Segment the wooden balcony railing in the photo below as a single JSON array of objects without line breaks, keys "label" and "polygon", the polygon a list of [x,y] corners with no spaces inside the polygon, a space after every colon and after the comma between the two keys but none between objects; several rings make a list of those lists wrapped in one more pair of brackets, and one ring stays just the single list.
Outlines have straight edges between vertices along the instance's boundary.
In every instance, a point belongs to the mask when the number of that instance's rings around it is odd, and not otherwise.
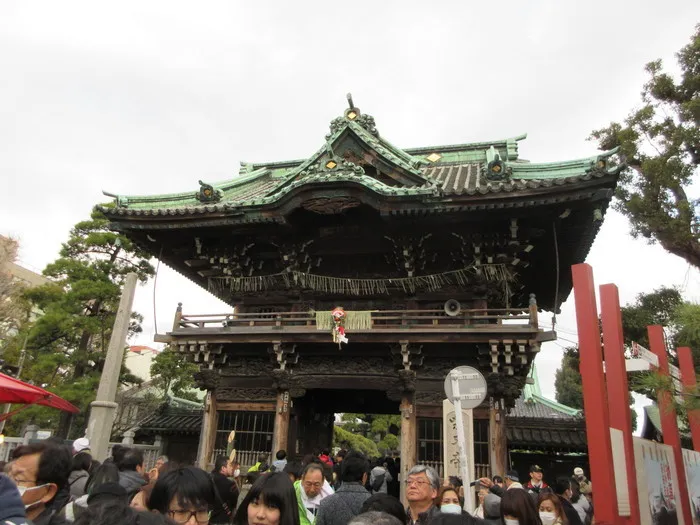
[{"label": "wooden balcony railing", "polygon": [[[379,330],[414,329],[426,330],[435,329],[489,329],[497,325],[501,327],[525,328],[538,329],[536,309],[505,309],[481,309],[463,310],[457,315],[451,316],[440,310],[382,310],[370,312],[369,327],[364,329],[350,328],[354,332],[363,332]],[[234,331],[238,329],[288,329],[292,331],[303,331],[317,328],[316,312],[292,312],[244,313],[184,315],[179,312],[175,324],[175,329],[230,329]]]}]

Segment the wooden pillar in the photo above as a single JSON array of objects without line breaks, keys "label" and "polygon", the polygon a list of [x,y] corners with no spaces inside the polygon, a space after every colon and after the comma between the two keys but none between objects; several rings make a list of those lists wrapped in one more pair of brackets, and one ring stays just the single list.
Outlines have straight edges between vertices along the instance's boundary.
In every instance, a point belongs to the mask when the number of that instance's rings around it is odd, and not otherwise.
[{"label": "wooden pillar", "polygon": [[216,435],[217,421],[217,405],[215,392],[211,391],[206,395],[205,405],[205,409],[203,413],[197,459],[197,465],[206,471],[210,471],[212,466],[213,460],[212,456],[214,448]]},{"label": "wooden pillar", "polygon": [[592,267],[587,264],[572,265],[572,271],[579,342],[580,370],[582,378],[583,396],[585,410],[587,439],[590,470],[590,478],[595,481],[594,502],[594,515],[596,522],[619,523],[612,453],[607,392],[603,370],[603,359]]},{"label": "wooden pillar", "polygon": [[[691,513],[687,482],[682,452],[676,412],[672,402],[673,393],[666,391],[659,391],[657,397],[662,428],[663,440],[664,444],[669,445],[673,448],[673,452],[678,480],[680,507],[684,523],[689,524],[693,522]],[[664,338],[663,327],[659,325],[647,326],[651,352],[657,355],[659,363],[658,372],[666,377],[670,377],[668,359]]]},{"label": "wooden pillar", "polygon": [[490,462],[491,476],[497,475],[504,476],[508,468],[507,436],[506,435],[506,413],[501,407],[501,400],[495,400],[490,407],[489,428]]},{"label": "wooden pillar", "polygon": [[623,332],[618,289],[613,283],[600,286],[601,319],[602,318],[606,382],[608,392],[610,424],[611,428],[617,430],[614,434],[616,440],[622,438],[622,459],[625,463],[615,471],[618,499],[618,511],[622,517],[620,523],[640,524],[639,504],[632,434],[631,413],[629,402],[629,389],[625,365]]},{"label": "wooden pillar", "polygon": [[400,408],[401,414],[401,427],[400,446],[401,450],[400,491],[401,500],[406,507],[408,503],[405,497],[405,481],[408,477],[408,473],[412,467],[416,465],[417,461],[417,426],[415,402],[415,393],[412,391],[403,391]]},{"label": "wooden pillar", "polygon": [[272,447],[272,457],[280,450],[284,450],[288,452],[288,441],[290,417],[290,398],[289,390],[283,389],[279,389],[277,394],[276,403],[276,408]]},{"label": "wooden pillar", "polygon": [[[695,371],[691,349],[688,347],[681,347],[677,349],[679,362],[681,373],[681,381],[684,389],[688,390],[695,389],[697,384]],[[700,451],[700,410],[688,411],[688,416],[694,451]]]}]

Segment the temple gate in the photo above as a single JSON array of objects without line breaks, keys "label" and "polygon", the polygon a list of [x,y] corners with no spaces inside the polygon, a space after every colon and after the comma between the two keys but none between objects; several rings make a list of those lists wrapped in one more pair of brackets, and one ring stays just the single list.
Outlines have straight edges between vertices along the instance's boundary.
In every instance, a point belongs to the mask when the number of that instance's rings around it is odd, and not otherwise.
[{"label": "temple gate", "polygon": [[537,310],[556,311],[572,289],[570,265],[583,261],[601,223],[620,171],[607,165],[611,152],[580,160],[535,165],[518,157],[518,144],[524,137],[460,145],[398,149],[378,134],[373,117],[360,112],[349,97],[349,108],[332,122],[323,147],[306,160],[242,164],[239,177],[219,183],[199,182],[199,188],[188,193],[143,197],[116,196],[114,205],[99,207],[117,229],[147,251],[232,306],[231,311],[215,315],[191,313],[179,306],[171,332],[156,337],[201,366],[196,382],[208,391],[198,457],[204,467],[225,447],[229,430],[236,429],[236,448],[242,452],[287,450],[295,456],[331,445],[335,412],[400,413],[402,472],[421,460],[440,468],[443,386],[446,372],[459,365],[475,366],[488,378],[488,401],[474,411],[477,473],[503,473],[507,466],[505,416],[520,394],[542,342],[555,338],[553,332],[539,328]]}]

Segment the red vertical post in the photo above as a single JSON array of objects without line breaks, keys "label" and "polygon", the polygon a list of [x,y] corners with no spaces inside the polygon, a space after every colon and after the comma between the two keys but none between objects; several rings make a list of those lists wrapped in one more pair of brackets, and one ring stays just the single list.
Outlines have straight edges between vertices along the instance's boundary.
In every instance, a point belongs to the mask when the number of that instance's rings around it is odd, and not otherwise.
[{"label": "red vertical post", "polygon": [[607,392],[603,370],[603,358],[600,337],[594,283],[591,266],[587,264],[572,265],[573,282],[579,343],[580,370],[582,378],[584,409],[586,417],[586,427],[591,480],[596,488],[593,494],[594,502],[594,516],[596,522],[619,523],[611,444]]},{"label": "red vertical post", "polygon": [[634,455],[628,381],[625,366],[623,333],[618,288],[613,284],[600,285],[601,314],[603,330],[603,340],[605,363],[605,374],[609,405],[610,426],[623,432],[624,440],[624,449],[628,494],[629,494],[630,514],[629,518],[620,518],[620,522],[624,521],[632,525],[640,525],[639,503]]},{"label": "red vertical post", "polygon": [[[658,392],[658,403],[664,444],[672,446],[678,477],[678,481],[680,505],[684,523],[688,524],[692,522],[687,484],[677,420],[677,415],[672,402],[672,393],[666,391]],[[668,360],[662,325],[654,325],[647,327],[651,352],[657,355],[659,363],[658,372],[664,376],[669,377]]]},{"label": "red vertical post", "polygon": [[[691,349],[688,347],[680,347],[677,350],[681,374],[681,381],[685,389],[695,389],[696,385],[696,378],[695,369],[693,361]],[[694,451],[700,451],[700,410],[688,411],[688,416],[691,432]]]}]

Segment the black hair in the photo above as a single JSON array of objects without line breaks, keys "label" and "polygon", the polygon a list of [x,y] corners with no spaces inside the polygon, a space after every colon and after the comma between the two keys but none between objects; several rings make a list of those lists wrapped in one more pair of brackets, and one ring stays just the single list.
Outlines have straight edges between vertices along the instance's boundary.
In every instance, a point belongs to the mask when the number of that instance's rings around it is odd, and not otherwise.
[{"label": "black hair", "polygon": [[128,449],[128,448],[123,445],[119,444],[115,444],[112,448],[111,453],[112,461],[118,465],[124,456]]},{"label": "black hair", "polygon": [[90,505],[82,512],[78,516],[73,525],[153,525],[170,524],[174,523],[163,515],[155,513],[137,512],[124,503],[118,502],[111,502],[95,505]]},{"label": "black hair", "polygon": [[239,506],[233,519],[233,525],[248,525],[248,506],[253,502],[258,501],[269,507],[278,509],[280,513],[279,525],[300,525],[299,511],[294,487],[286,473],[275,472],[263,474],[254,484]]},{"label": "black hair", "polygon": [[324,455],[329,456],[329,453],[330,455],[329,449],[325,448],[323,448],[321,454]]},{"label": "black hair", "polygon": [[457,476],[449,476],[449,481],[450,485],[458,489],[459,488],[463,486],[463,483],[461,478]]},{"label": "black hair", "polygon": [[396,517],[403,524],[407,522],[407,517],[406,512],[401,502],[393,496],[383,493],[377,493],[366,499],[361,508],[360,514],[370,511],[378,511],[386,513]]},{"label": "black hair", "polygon": [[263,464],[268,460],[269,456],[269,454],[267,453],[262,453],[258,455],[258,459],[257,457],[259,463]]},{"label": "black hair", "polygon": [[143,466],[143,460],[144,462],[143,454],[140,449],[131,448],[127,449],[121,460],[117,462],[120,471],[135,471],[138,466]]},{"label": "black hair", "polygon": [[345,458],[347,454],[347,450],[343,449],[340,449],[335,455],[335,457]]},{"label": "black hair", "polygon": [[303,479],[306,475],[308,473],[311,471],[319,471],[325,478],[325,474],[323,466],[317,463],[310,463],[304,467],[301,477]]},{"label": "black hair", "polygon": [[105,483],[111,483],[109,482],[117,483],[119,480],[119,472],[117,467],[114,463],[105,461],[104,463],[93,470],[90,474],[86,482],[85,489],[86,494],[90,494],[94,488]]},{"label": "black hair", "polygon": [[521,523],[531,525],[541,525],[541,521],[539,517],[539,513],[532,496],[522,489],[512,489],[505,491],[501,499],[501,519],[508,515],[517,518]]},{"label": "black hair", "polygon": [[565,491],[571,489],[571,484],[572,486],[571,479],[567,476],[560,476],[556,478],[555,482],[552,486],[554,492],[558,495],[563,495]]},{"label": "black hair", "polygon": [[72,471],[78,471],[82,470],[89,471],[91,467],[92,463],[92,458],[90,454],[86,452],[79,452],[73,456],[72,461]]},{"label": "black hair", "polygon": [[503,483],[504,481],[502,477],[498,475],[494,475],[496,476],[493,476],[492,481],[495,483]]},{"label": "black hair", "polygon": [[276,454],[276,459],[278,460],[282,460],[286,458],[287,456],[287,454],[285,450],[279,450]]},{"label": "black hair", "polygon": [[148,503],[149,510],[155,510],[163,514],[167,514],[170,502],[176,497],[178,504],[185,508],[191,507],[195,509],[213,509],[216,502],[216,491],[214,483],[210,475],[197,467],[185,467],[169,471],[159,477],[151,493]]},{"label": "black hair", "polygon": [[366,457],[361,453],[357,451],[350,451],[346,456],[341,464],[341,480],[344,482],[361,482],[363,477],[369,469],[369,463]]},{"label": "black hair", "polygon": [[301,464],[297,462],[288,462],[285,466],[283,470],[284,473],[293,475],[295,479],[299,479],[302,475],[303,470]]},{"label": "black hair", "polygon": [[63,445],[56,445],[51,442],[43,441],[17,447],[13,452],[13,459],[17,459],[24,456],[38,454],[40,455],[38,465],[36,484],[54,483],[59,490],[65,486],[71,471],[72,462],[70,449]]},{"label": "black hair", "polygon": [[229,462],[229,458],[225,456],[221,455],[216,457],[214,468],[214,472],[216,473],[220,473],[222,467],[226,466]]}]

